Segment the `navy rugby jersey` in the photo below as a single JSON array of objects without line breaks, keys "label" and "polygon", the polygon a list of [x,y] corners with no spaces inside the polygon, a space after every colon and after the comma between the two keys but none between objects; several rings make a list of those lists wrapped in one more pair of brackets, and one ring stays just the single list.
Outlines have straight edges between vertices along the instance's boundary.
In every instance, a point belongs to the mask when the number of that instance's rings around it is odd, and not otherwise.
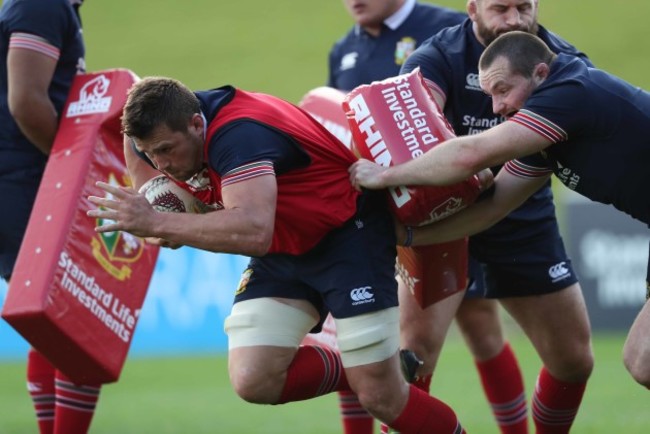
[{"label": "navy rugby jersey", "polygon": [[[422,44],[407,60],[401,72],[406,74],[419,66],[424,77],[432,82],[446,98],[444,113],[458,136],[479,133],[504,121],[503,117],[493,113],[491,98],[484,93],[480,87],[478,77],[478,63],[481,55],[485,48],[476,38],[472,29],[472,21],[468,18],[463,24],[444,29]],[[521,206],[504,219],[478,236],[489,237],[493,235],[504,242],[515,239],[522,233],[513,229],[528,231],[532,234],[535,228],[527,224],[532,221],[555,220],[555,210],[549,183],[538,191]],[[574,47],[540,26],[537,34],[555,53],[565,53],[580,57],[585,62],[590,65],[588,58]],[[502,166],[498,166],[491,169],[496,174]]]},{"label": "navy rugby jersey", "polygon": [[273,238],[269,253],[302,254],[314,247],[328,232],[342,225],[356,213],[356,200],[359,194],[349,182],[348,168],[356,159],[354,154],[312,117],[294,105],[270,95],[245,91],[227,86],[211,91],[196,93],[207,121],[205,156],[209,162],[207,175],[196,178],[199,182],[188,181],[189,185],[195,187],[194,194],[206,203],[221,203],[221,187],[259,176],[275,174],[278,186],[276,217]]},{"label": "navy rugby jersey", "polygon": [[32,49],[58,60],[48,92],[50,98],[58,114],[62,111],[70,86],[75,75],[85,71],[84,57],[85,51],[79,17],[68,0],[5,0],[0,11],[0,55],[4,59],[0,73],[0,151],[3,155],[0,159],[0,174],[45,163],[46,157],[21,133],[8,109],[7,57],[12,33],[12,47]]},{"label": "navy rugby jersey", "polygon": [[360,85],[398,75],[399,71],[405,60],[420,44],[443,28],[461,23],[468,16],[461,12],[450,9],[428,4],[420,4],[415,2],[411,5],[407,4],[403,7],[413,7],[411,11],[403,22],[392,28],[385,23],[378,37],[373,37],[357,25],[335,44],[329,54],[329,71],[328,86],[347,91],[351,90]]},{"label": "navy rugby jersey", "polygon": [[521,110],[509,120],[525,126],[545,137],[553,143],[541,153],[509,162],[504,166],[509,172],[522,176],[533,176],[552,172],[568,187],[595,201],[609,204],[650,225],[650,195],[645,188],[650,185],[650,136],[647,131],[650,124],[650,93],[633,86],[606,72],[588,67],[571,56],[560,55],[552,64],[549,77],[533,92]]}]

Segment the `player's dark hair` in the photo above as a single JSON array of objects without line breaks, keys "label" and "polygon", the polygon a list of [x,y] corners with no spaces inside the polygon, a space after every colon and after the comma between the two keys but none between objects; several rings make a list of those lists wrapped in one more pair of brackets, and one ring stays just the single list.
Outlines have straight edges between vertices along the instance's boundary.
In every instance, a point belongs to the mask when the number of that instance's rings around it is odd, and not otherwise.
[{"label": "player's dark hair", "polygon": [[122,123],[122,132],[128,136],[140,139],[146,139],[159,125],[165,125],[173,131],[185,132],[193,115],[200,112],[200,103],[194,93],[179,81],[170,78],[158,77],[147,77],[133,85],[129,90],[127,101],[123,110]]},{"label": "player's dark hair", "polygon": [[485,50],[481,56],[479,62],[479,69],[484,70],[491,66],[497,58],[504,57],[509,61],[510,67],[510,72],[529,78],[532,76],[536,64],[543,63],[550,65],[557,56],[548,47],[540,38],[527,32],[517,31],[511,31],[501,35],[492,42]]}]

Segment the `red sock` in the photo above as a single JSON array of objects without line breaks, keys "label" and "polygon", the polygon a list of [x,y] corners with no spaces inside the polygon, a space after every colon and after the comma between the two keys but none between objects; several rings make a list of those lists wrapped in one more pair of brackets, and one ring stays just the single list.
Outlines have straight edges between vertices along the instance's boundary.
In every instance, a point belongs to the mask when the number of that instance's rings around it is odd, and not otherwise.
[{"label": "red sock", "polygon": [[506,343],[501,353],[491,359],[482,362],[476,361],[475,363],[479,373],[483,388],[489,402],[498,425],[502,434],[528,434],[527,407],[522,374],[515,355],[510,345]]},{"label": "red sock", "polygon": [[27,387],[32,400],[36,415],[40,434],[52,434],[54,426],[55,406],[55,394],[54,385],[55,369],[47,359],[34,349],[30,349],[28,353],[27,368]]},{"label": "red sock", "polygon": [[440,400],[430,396],[425,392],[411,384],[409,398],[406,406],[402,412],[389,426],[403,434],[423,434],[427,433],[448,434],[466,434],[452,409]]},{"label": "red sock", "polygon": [[287,371],[287,376],[281,396],[278,403],[283,403],[304,400],[327,394],[333,391],[350,390],[339,354],[335,351],[329,348],[317,346],[301,346],[297,352]]},{"label": "red sock", "polygon": [[537,434],[558,434],[569,433],[572,424],[578,411],[583,395],[586,386],[586,382],[580,383],[569,383],[557,380],[543,367],[540,372],[532,402],[532,412]]},{"label": "red sock", "polygon": [[373,434],[374,424],[374,417],[367,412],[361,405],[356,395],[351,391],[340,391],[338,392],[342,426],[343,426],[343,434]]},{"label": "red sock", "polygon": [[101,386],[99,385],[79,385],[75,384],[59,371],[56,371],[56,402],[54,434],[85,434],[87,433],[93,417]]},{"label": "red sock", "polygon": [[430,387],[432,379],[432,374],[424,376],[421,377],[419,375],[412,384],[419,389],[427,393],[431,392],[430,391]]},{"label": "red sock", "polygon": [[[429,394],[431,382],[432,380],[432,375],[421,376],[423,377],[418,376],[413,382],[413,385],[420,390],[425,392]],[[389,426],[384,423],[381,423],[380,428],[380,434],[389,434],[390,430]]]}]

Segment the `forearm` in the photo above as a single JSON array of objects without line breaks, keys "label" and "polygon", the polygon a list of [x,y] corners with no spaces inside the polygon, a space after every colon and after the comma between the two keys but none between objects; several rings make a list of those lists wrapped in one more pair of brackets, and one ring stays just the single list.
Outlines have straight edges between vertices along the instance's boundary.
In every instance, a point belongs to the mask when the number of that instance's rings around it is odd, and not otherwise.
[{"label": "forearm", "polygon": [[474,204],[456,214],[432,224],[426,225],[421,227],[413,228],[413,246],[423,245],[437,244],[451,241],[475,234],[487,229],[495,224],[508,214],[508,210],[495,207],[491,197],[480,202]]},{"label": "forearm", "polygon": [[381,173],[382,182],[386,187],[404,185],[430,185],[439,186],[448,185],[463,181],[478,172],[482,167],[478,164],[471,146],[472,141],[470,137],[453,139],[441,144],[415,159],[389,168]]},{"label": "forearm", "polygon": [[230,210],[221,210],[203,214],[169,213],[157,213],[155,220],[151,226],[151,233],[147,236],[161,238],[175,244],[180,244],[214,252],[238,254],[249,256],[261,256],[267,253],[271,242],[273,230],[273,221],[269,222],[262,219],[248,219],[241,210]]},{"label": "forearm", "polygon": [[12,107],[12,115],[21,131],[33,145],[46,155],[49,155],[55,138],[58,125],[58,121],[57,114],[53,105],[46,95],[41,97],[33,96],[23,99],[19,106]]}]

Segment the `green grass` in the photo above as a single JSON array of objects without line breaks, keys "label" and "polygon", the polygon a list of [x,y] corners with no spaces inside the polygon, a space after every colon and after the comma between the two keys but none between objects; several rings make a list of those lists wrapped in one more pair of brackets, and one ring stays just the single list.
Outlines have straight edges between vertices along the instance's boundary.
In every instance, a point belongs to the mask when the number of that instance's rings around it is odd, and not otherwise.
[{"label": "green grass", "polygon": [[[336,395],[331,395],[308,401],[277,406],[262,406],[245,403],[235,396],[229,384],[225,356],[204,356],[206,357],[158,359],[131,358],[127,362],[119,383],[104,386],[90,434],[136,433],[140,434],[189,433],[195,434],[223,432],[234,434],[334,434],[341,433]],[[623,368],[620,355],[624,339],[623,335],[598,335],[594,340],[596,365],[572,433],[577,434],[607,433],[646,434],[650,425],[649,392],[634,383]],[[489,434],[497,431],[480,387],[477,375],[467,350],[454,330],[447,343],[432,388],[433,393],[453,407],[469,433]],[[0,365],[0,434],[34,433],[35,422],[24,384],[24,366],[21,362]],[[512,327],[511,338],[524,372],[528,397],[530,396],[539,367],[539,361],[527,341]]]},{"label": "green grass", "polygon": [[[125,0],[87,1],[81,9],[87,46],[87,64],[90,71],[118,67],[129,68],[141,76],[162,75],[176,77],[194,89],[210,88],[229,83],[251,90],[268,92],[295,102],[308,90],[325,83],[327,72],[327,53],[330,47],[353,24],[340,0],[242,0],[235,2],[200,0],[185,2],[170,0],[129,1]],[[647,18],[650,14],[650,3],[644,0],[627,0],[624,7],[616,7],[604,0],[542,0],[540,10],[540,22],[590,55],[596,64],[642,87],[650,88],[650,57],[647,46]],[[444,0],[435,3],[464,10],[465,0]]]}]

